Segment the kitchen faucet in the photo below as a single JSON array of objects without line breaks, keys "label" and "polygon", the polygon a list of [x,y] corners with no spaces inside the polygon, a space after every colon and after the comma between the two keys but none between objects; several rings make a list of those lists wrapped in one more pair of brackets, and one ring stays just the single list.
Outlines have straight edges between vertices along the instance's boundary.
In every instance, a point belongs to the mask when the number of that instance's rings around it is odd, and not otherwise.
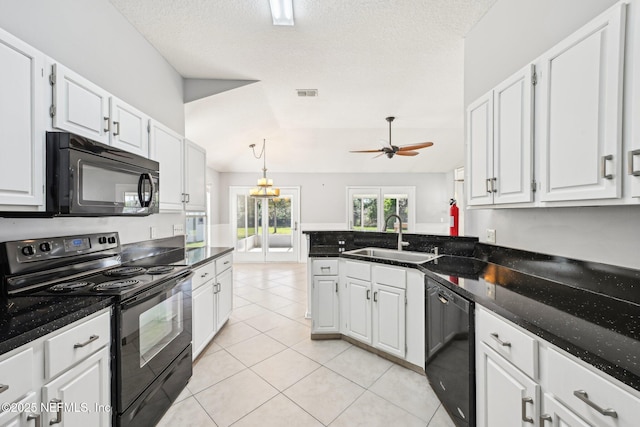
[{"label": "kitchen faucet", "polygon": [[404,246],[408,246],[410,242],[404,242],[402,239],[402,220],[400,216],[396,214],[393,214],[386,218],[385,223],[385,228],[390,218],[394,217],[398,219],[399,224],[398,233],[398,250],[401,251],[403,247]]}]

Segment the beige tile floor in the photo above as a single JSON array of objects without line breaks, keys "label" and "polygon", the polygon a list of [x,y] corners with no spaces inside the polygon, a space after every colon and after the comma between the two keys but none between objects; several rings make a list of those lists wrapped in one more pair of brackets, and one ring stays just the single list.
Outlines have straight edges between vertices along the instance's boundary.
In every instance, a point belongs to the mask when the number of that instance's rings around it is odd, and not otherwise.
[{"label": "beige tile floor", "polygon": [[194,364],[193,375],[187,387],[162,419],[158,426],[278,426],[292,427],[317,426],[408,426],[449,427],[454,425],[428,384],[425,377],[340,340],[310,341],[310,321],[304,318],[306,306],[306,264],[234,264],[234,309],[228,322]]}]

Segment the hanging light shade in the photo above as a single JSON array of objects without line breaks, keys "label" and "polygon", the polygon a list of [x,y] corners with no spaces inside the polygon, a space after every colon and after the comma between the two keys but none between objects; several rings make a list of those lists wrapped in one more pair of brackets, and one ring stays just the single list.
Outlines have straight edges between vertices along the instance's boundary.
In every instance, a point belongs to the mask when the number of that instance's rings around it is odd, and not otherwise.
[{"label": "hanging light shade", "polygon": [[266,165],[266,140],[263,140],[263,146],[261,151],[259,155],[256,155],[255,150],[255,144],[251,144],[250,147],[253,151],[254,156],[258,159],[263,158],[263,176],[257,180],[257,187],[250,189],[249,193],[251,197],[262,198],[272,198],[280,196],[280,189],[273,187],[273,179],[268,179],[266,174],[267,170]]}]

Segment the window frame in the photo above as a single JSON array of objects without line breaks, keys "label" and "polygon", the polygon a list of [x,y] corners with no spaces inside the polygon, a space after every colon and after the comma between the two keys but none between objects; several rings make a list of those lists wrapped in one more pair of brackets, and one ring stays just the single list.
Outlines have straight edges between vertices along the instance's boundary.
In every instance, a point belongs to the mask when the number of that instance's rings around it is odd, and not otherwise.
[{"label": "window frame", "polygon": [[353,231],[367,231],[365,230],[354,230],[353,221],[353,197],[360,194],[373,195],[377,196],[377,227],[375,232],[384,232],[386,228],[384,223],[384,201],[385,195],[391,195],[406,194],[408,201],[408,219],[406,229],[403,229],[403,232],[414,232],[416,223],[416,191],[415,186],[346,186],[347,216],[347,229]]}]

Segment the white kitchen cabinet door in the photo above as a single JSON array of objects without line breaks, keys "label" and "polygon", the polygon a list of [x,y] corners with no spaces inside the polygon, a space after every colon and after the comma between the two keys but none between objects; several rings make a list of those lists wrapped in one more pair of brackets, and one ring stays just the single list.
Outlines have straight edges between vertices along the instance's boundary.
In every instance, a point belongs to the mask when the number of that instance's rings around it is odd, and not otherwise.
[{"label": "white kitchen cabinet door", "polygon": [[539,385],[494,351],[482,341],[477,347],[476,399],[477,427],[514,427],[519,426],[524,427],[534,425],[539,416]]},{"label": "white kitchen cabinet door", "polygon": [[216,276],[217,287],[216,292],[217,303],[216,306],[216,324],[215,328],[216,332],[221,329],[224,324],[229,318],[233,304],[233,276],[232,269],[229,268]]},{"label": "white kitchen cabinet door", "polygon": [[467,126],[467,152],[468,202],[469,206],[478,205],[485,205],[493,203],[492,179],[494,178],[493,171],[493,92],[491,91],[468,106],[466,114]]},{"label": "white kitchen cabinet door", "polygon": [[374,283],[373,288],[373,346],[397,357],[404,358],[406,350],[405,344],[406,334],[406,318],[405,299],[406,293],[405,289]]},{"label": "white kitchen cabinet door", "polygon": [[539,427],[593,427],[592,425],[584,421],[555,399],[549,393],[544,393],[543,400],[543,408],[541,409],[541,413]]},{"label": "white kitchen cabinet door", "polygon": [[495,204],[532,202],[533,198],[532,183],[533,167],[533,84],[532,80],[533,70],[533,65],[528,65],[493,89],[493,105],[494,110],[493,119],[493,188]]},{"label": "white kitchen cabinet door", "polygon": [[[10,410],[1,412],[0,415],[0,427],[32,427],[42,425],[40,422],[42,416],[40,413],[37,396],[35,392],[30,392],[27,396],[17,402],[16,407],[17,411]],[[30,371],[22,371],[23,374]]]},{"label": "white kitchen cabinet door", "polygon": [[211,280],[193,292],[192,299],[192,321],[193,359],[195,359],[206,346],[213,337],[215,333],[215,311],[214,306],[215,298],[214,294],[215,284],[213,280]]},{"label": "white kitchen cabinet door", "polygon": [[34,207],[43,205],[44,185],[45,126],[44,118],[47,113],[44,105],[46,74],[44,70],[44,56],[39,51],[0,29],[0,113],[0,181],[0,200],[1,210],[11,210],[11,206]]},{"label": "white kitchen cabinet door", "polygon": [[109,102],[110,94],[95,84],[56,62],[53,66],[53,104],[54,108],[53,121],[53,127],[59,129],[71,132],[105,144],[109,144],[110,121],[109,116]]},{"label": "white kitchen cabinet door", "polygon": [[175,132],[161,124],[151,119],[150,124],[150,158],[160,163],[160,211],[182,211],[184,198],[183,187],[183,138]]},{"label": "white kitchen cabinet door", "polygon": [[189,211],[197,211],[202,212],[206,211],[206,150],[191,141],[185,140],[185,175],[184,190],[186,199],[185,204],[185,209]]},{"label": "white kitchen cabinet door", "polygon": [[129,152],[145,157],[149,157],[149,117],[135,108],[112,96],[110,100],[111,140],[111,145]]},{"label": "white kitchen cabinet door", "polygon": [[336,333],[340,332],[339,317],[339,297],[338,276],[314,276],[312,288],[313,296],[312,319],[312,333]]},{"label": "white kitchen cabinet door", "polygon": [[541,201],[554,201],[584,200],[617,198],[621,196],[623,67],[625,30],[625,4],[619,3],[590,22],[544,54],[536,70],[543,70],[539,76],[541,125],[539,129],[541,154]]},{"label": "white kitchen cabinet door", "polygon": [[84,427],[88,426],[107,427],[111,425],[111,413],[106,410],[110,402],[111,373],[109,364],[110,358],[109,346],[103,348],[74,367],[44,386],[42,390],[42,400],[52,411],[43,413],[43,425],[60,425],[60,427]]},{"label": "white kitchen cabinet door", "polygon": [[348,277],[346,284],[346,305],[347,303],[346,313],[347,317],[346,322],[346,334],[352,337],[370,345],[372,344],[372,329],[371,306],[371,283],[367,281]]}]

